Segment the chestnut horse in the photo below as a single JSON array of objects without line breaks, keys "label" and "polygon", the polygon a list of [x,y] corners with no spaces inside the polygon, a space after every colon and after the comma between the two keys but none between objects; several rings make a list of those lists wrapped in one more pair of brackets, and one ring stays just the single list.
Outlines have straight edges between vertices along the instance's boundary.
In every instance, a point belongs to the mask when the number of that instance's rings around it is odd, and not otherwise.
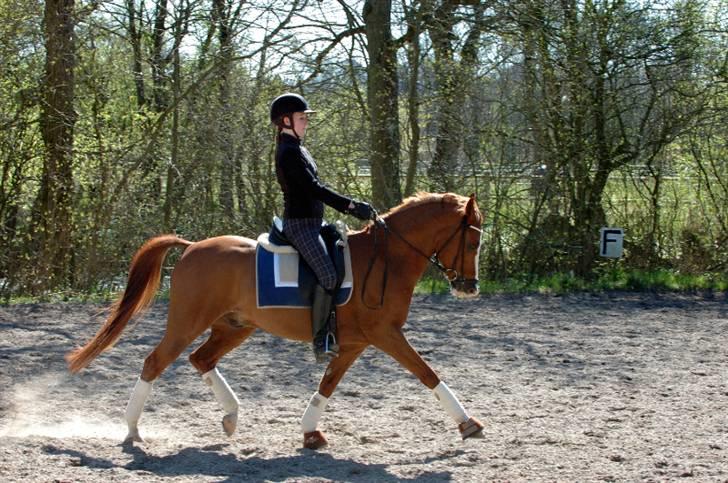
[{"label": "chestnut horse", "polygon": [[[316,429],[325,406],[345,372],[370,344],[390,355],[432,390],[447,413],[458,424],[462,439],[482,435],[483,424],[468,415],[456,397],[409,343],[403,332],[414,288],[429,262],[436,264],[450,281],[453,294],[462,297],[478,296],[477,277],[482,218],[474,198],[450,194],[417,194],[360,231],[348,235],[355,291],[350,301],[337,309],[339,356],[331,360],[302,418],[305,447],[315,449],[327,444],[324,435]],[[70,371],[77,372],[116,342],[130,319],[150,304],[159,285],[162,264],[169,249],[175,246],[187,247],[172,273],[166,333],[146,359],[125,412],[129,430],[126,441],[141,441],[137,424],[153,382],[194,340],[210,328],[210,337],[188,357],[226,412],[222,426],[229,436],[235,431],[239,401],[216,367],[220,358],[244,342],[257,328],[289,340],[312,341],[310,309],[256,308],[256,241],[239,236],[221,236],[193,243],[172,235],[165,235],[148,240],[133,257],[125,291],[94,338],[66,356]]]}]

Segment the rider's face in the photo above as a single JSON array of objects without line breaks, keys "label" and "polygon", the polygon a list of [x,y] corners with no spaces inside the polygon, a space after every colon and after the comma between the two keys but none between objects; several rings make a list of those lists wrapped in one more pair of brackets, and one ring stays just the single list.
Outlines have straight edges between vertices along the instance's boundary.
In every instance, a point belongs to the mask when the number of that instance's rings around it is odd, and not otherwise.
[{"label": "rider's face", "polygon": [[297,112],[292,115],[293,123],[293,129],[299,138],[303,139],[306,133],[307,128],[309,123],[309,114],[302,112]]}]

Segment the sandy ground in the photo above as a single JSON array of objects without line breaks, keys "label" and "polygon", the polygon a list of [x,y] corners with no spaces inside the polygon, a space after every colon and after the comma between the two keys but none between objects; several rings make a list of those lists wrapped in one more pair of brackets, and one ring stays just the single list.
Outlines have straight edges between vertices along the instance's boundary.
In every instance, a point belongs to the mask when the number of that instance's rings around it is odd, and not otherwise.
[{"label": "sandy ground", "polygon": [[463,302],[449,297],[415,297],[407,327],[409,339],[459,397],[468,411],[486,424],[485,439],[461,441],[456,426],[442,410],[430,391],[385,355],[370,348],[352,368],[332,398],[320,424],[331,445],[319,451],[302,450],[299,420],[324,368],[314,365],[307,346],[259,333],[221,362],[219,367],[242,402],[238,432],[228,439],[219,424],[223,413],[186,358],[190,349],[157,381],[139,425],[146,442],[132,446],[120,444],[126,433],[123,412],[144,358],[162,336],[167,307],[160,302],[108,352],[77,377],[66,373],[62,354],[97,331],[99,306],[77,304],[0,306],[0,481],[381,481],[728,481],[728,295],[612,294],[561,296],[498,296]]}]

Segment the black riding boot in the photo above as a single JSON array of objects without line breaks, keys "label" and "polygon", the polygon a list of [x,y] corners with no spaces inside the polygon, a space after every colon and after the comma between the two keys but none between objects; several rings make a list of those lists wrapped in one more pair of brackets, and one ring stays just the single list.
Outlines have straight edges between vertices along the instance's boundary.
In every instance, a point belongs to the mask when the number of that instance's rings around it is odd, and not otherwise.
[{"label": "black riding boot", "polygon": [[316,362],[326,362],[330,359],[338,356],[338,351],[339,347],[336,340],[336,322],[335,307],[333,303],[333,294],[327,291],[319,285],[315,287],[312,308],[312,324],[313,346]]}]

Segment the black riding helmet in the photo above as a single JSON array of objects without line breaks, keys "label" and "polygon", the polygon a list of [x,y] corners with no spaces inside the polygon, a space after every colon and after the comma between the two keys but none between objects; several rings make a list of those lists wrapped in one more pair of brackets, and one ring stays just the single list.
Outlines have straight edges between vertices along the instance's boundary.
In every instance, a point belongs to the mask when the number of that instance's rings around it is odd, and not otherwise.
[{"label": "black riding helmet", "polygon": [[270,116],[271,122],[275,123],[280,117],[287,114],[291,114],[295,112],[313,113],[317,112],[310,109],[307,101],[300,95],[293,93],[286,93],[279,96],[272,101],[270,108]]}]

